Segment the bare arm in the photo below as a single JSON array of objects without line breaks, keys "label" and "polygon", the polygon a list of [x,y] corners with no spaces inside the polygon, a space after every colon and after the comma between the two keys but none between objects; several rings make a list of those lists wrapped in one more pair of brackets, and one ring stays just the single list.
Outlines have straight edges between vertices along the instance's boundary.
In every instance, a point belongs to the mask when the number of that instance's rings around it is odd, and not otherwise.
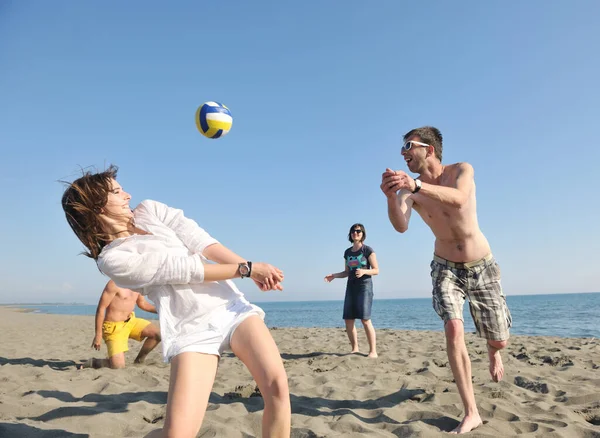
[{"label": "bare arm", "polygon": [[376,254],[373,252],[369,257],[368,259],[371,266],[371,268],[366,270],[364,270],[364,274],[371,275],[371,276],[378,275],[379,273],[378,260],[377,262]]},{"label": "bare arm", "polygon": [[[204,264],[201,254],[194,254],[187,256],[172,255],[166,252],[157,252],[139,253],[134,245],[122,245],[99,257],[97,262],[99,269],[113,280],[118,286],[138,291],[148,286],[159,285],[197,284],[207,281],[218,281],[231,279],[239,277],[238,264],[230,262],[226,264]],[[251,273],[252,279],[264,286],[261,290],[282,289],[283,273],[273,266],[265,263],[253,263]]]},{"label": "bare arm", "polygon": [[405,173],[401,171],[397,171],[387,168],[382,175],[382,181],[380,188],[387,198],[388,210],[388,216],[391,223],[396,231],[403,233],[407,230],[414,202],[411,196],[412,189],[408,191],[409,183],[412,179]]},{"label": "bare arm", "polygon": [[143,310],[152,313],[157,313],[156,308],[154,305],[145,300],[144,296],[140,294],[138,297],[136,302],[138,307]]},{"label": "bare arm", "polygon": [[202,254],[208,259],[221,264],[229,264],[246,262],[246,259],[244,259],[223,245],[219,243],[215,243],[210,245],[205,248]]},{"label": "bare arm", "polygon": [[[218,264],[207,264],[203,266],[204,272],[203,282],[228,280],[240,277],[238,270],[238,264],[247,261],[215,240],[193,220],[186,218],[181,210],[175,209],[159,203],[153,203],[157,216],[161,217],[164,223],[176,232],[178,236],[184,243],[189,248],[200,253],[208,259]],[[253,266],[253,270],[260,271],[260,266]]]},{"label": "bare arm", "polygon": [[388,217],[395,230],[401,233],[407,231],[414,201],[411,197],[411,193],[407,189],[402,189],[397,195],[387,198],[388,208]]},{"label": "bare arm", "polygon": [[422,187],[418,193],[452,207],[459,208],[466,204],[470,196],[474,183],[474,168],[468,163],[457,163],[456,178],[452,187],[449,187],[426,183],[422,183]]},{"label": "bare arm", "polygon": [[[270,265],[263,263],[253,263],[251,273],[251,277],[259,288],[264,291],[272,289],[279,290],[284,290],[280,283],[283,279],[283,273],[278,269]],[[236,272],[239,263],[248,261],[220,243],[215,243],[206,247],[203,252],[203,256],[210,260],[220,264],[235,264],[236,268]],[[264,267],[268,267],[267,271],[263,272]],[[206,264],[205,269],[210,266]]]},{"label": "bare arm", "polygon": [[[217,262],[219,265],[210,265],[198,264],[198,260],[175,260],[170,282],[174,284],[190,283],[206,281],[218,281],[231,279],[239,277],[238,264],[247,261],[220,244],[195,222],[191,219],[186,218],[182,210],[171,208],[164,204],[154,201],[146,200],[139,205],[149,211],[176,233],[179,239],[195,254],[201,254],[208,259]],[[264,263],[252,263],[251,277],[260,289],[264,291],[271,290],[284,290],[280,283],[284,280],[282,271],[271,265]],[[143,281],[137,281],[132,289],[138,289],[143,286]],[[161,265],[164,260],[153,260],[150,264]],[[163,276],[162,282],[166,280],[168,276]]]},{"label": "bare arm", "polygon": [[118,291],[118,288],[112,280],[108,282],[103,291],[96,309],[95,322],[95,334],[93,342],[91,346],[97,350],[101,349],[100,348],[100,342],[102,338],[102,328],[106,314],[106,310],[109,306]]},{"label": "bare arm", "polygon": [[373,251],[369,257],[368,259],[371,266],[371,268],[369,269],[357,269],[356,272],[356,278],[360,278],[365,275],[377,275],[379,272],[378,264],[375,253]]},{"label": "bare arm", "polygon": [[347,278],[349,274],[349,269],[345,262],[344,267],[344,271],[339,272],[330,274],[325,277],[325,281],[330,283],[333,279],[338,278]]},{"label": "bare arm", "polygon": [[334,278],[347,278],[349,274],[349,269],[347,265],[345,265],[344,269],[345,270],[337,273],[332,274],[330,274],[334,276]]}]

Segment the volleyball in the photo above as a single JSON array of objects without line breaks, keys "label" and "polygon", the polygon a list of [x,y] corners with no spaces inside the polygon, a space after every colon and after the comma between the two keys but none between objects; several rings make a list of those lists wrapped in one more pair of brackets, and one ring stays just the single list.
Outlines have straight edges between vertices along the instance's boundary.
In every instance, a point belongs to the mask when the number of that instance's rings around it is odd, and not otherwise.
[{"label": "volleyball", "polygon": [[226,106],[216,102],[211,101],[203,103],[197,110],[195,117],[196,125],[201,134],[209,138],[215,139],[223,137],[230,131],[232,124],[232,118],[230,110]]}]

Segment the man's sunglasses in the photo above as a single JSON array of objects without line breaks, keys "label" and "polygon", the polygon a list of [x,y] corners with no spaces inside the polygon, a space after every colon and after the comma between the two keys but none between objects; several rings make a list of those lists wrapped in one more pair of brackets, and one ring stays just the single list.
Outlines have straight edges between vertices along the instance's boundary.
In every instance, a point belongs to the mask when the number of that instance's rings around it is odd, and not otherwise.
[{"label": "man's sunglasses", "polygon": [[359,229],[354,229],[353,228],[352,233],[362,233],[363,231]]},{"label": "man's sunglasses", "polygon": [[407,141],[402,147],[402,151],[405,152],[409,151],[414,146],[427,147],[431,146],[431,145],[420,142],[414,141]]}]

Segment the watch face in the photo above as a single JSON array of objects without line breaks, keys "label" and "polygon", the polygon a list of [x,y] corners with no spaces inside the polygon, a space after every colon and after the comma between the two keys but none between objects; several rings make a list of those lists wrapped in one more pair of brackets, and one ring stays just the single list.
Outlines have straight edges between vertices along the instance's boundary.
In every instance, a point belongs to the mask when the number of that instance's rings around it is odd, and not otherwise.
[{"label": "watch face", "polygon": [[248,265],[246,264],[240,264],[239,269],[241,277],[242,276],[244,276],[248,275],[249,269]]}]

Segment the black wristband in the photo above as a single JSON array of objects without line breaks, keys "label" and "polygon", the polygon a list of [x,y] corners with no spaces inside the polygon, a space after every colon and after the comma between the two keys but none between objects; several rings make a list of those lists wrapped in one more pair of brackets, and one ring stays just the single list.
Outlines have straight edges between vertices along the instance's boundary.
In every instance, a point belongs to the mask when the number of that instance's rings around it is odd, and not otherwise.
[{"label": "black wristband", "polygon": [[416,194],[421,188],[421,182],[418,178],[414,178],[416,179],[413,179],[415,183],[415,187],[414,191],[411,192],[414,194]]},{"label": "black wristband", "polygon": [[240,275],[240,278],[249,278],[251,274],[251,262],[245,261],[247,262],[238,263],[238,271]]}]

